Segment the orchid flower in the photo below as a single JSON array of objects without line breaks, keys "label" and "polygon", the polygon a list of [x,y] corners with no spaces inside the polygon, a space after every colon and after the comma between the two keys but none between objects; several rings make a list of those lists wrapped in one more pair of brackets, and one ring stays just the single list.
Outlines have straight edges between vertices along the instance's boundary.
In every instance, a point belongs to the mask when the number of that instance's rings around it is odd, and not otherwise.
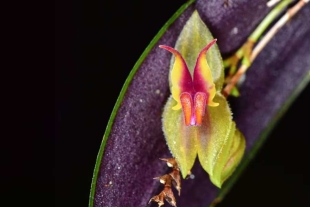
[{"label": "orchid flower", "polygon": [[206,53],[211,46],[218,40],[214,39],[202,50],[198,56],[194,70],[193,79],[185,61],[181,54],[176,50],[168,46],[162,45],[158,47],[165,49],[174,54],[175,58],[175,62],[172,70],[170,75],[170,79],[172,84],[171,89],[172,96],[177,103],[172,109],[175,110],[179,110],[182,108],[184,115],[184,119],[186,126],[200,126],[206,109],[206,104],[209,106],[215,107],[220,104],[213,102],[214,97],[216,93],[215,85],[213,81],[212,75],[206,58]]},{"label": "orchid flower", "polygon": [[[170,83],[171,98],[169,98],[163,113],[163,129],[167,143],[173,155],[177,161],[181,172],[184,178],[188,175],[195,161],[197,155],[202,166],[209,174],[212,182],[219,187],[221,186],[224,181],[228,176],[223,176],[227,174],[224,170],[232,152],[230,151],[234,140],[240,139],[241,133],[237,133],[235,124],[232,120],[231,112],[226,100],[216,88],[212,75],[212,70],[222,70],[215,68],[211,69],[207,61],[207,53],[211,46],[215,44],[217,40],[213,38],[199,53],[193,70],[189,70],[185,61],[180,52],[168,46],[160,45],[159,47],[171,52],[174,56],[174,58],[169,77]],[[243,146],[239,153],[243,154],[244,144]],[[237,163],[233,163],[234,168]],[[232,170],[229,170],[229,176]]]},{"label": "orchid flower", "polygon": [[[211,69],[207,60],[207,51],[216,43],[217,39],[213,39],[200,51],[196,60],[193,70],[189,70],[186,62],[181,53],[169,46],[161,45],[159,47],[172,53],[174,57],[169,76],[171,96],[166,104],[163,114],[163,129],[167,143],[175,159],[161,159],[167,162],[168,166],[173,168],[172,172],[163,176],[155,178],[160,180],[165,187],[161,193],[151,198],[149,202],[155,201],[160,206],[164,204],[164,199],[173,206],[176,206],[176,201],[171,189],[172,183],[178,191],[179,195],[181,191],[180,171],[184,179],[190,173],[197,155],[202,166],[209,174],[211,180],[217,187],[221,187],[222,184],[232,173],[242,157],[244,151],[245,145],[244,139],[241,133],[236,129],[236,125],[232,120],[231,112],[226,100],[216,88],[213,78],[212,73],[219,74],[217,80],[220,87],[222,86],[221,75],[223,71],[221,67]],[[189,21],[200,21],[195,12]],[[190,58],[192,62],[193,54]]]},{"label": "orchid flower", "polygon": [[245,141],[243,136],[237,128],[235,123],[232,118],[232,113],[230,108],[226,99],[221,93],[224,82],[224,70],[221,56],[216,44],[217,41],[208,30],[206,26],[201,19],[196,10],[185,25],[175,45],[175,49],[161,44],[159,47],[172,53],[171,66],[170,65],[169,79],[171,95],[166,104],[162,116],[162,124],[166,142],[170,150],[178,165],[178,169],[184,179],[190,173],[197,156],[203,169],[209,174],[211,182],[218,187],[221,187],[223,183],[232,173],[240,161],[243,155],[245,147]]}]

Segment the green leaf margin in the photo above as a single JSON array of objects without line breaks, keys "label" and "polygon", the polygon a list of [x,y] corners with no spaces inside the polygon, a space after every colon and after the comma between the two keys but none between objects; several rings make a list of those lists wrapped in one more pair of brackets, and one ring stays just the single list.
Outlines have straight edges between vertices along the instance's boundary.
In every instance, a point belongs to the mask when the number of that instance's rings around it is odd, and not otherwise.
[{"label": "green leaf margin", "polygon": [[122,101],[126,91],[133,78],[133,77],[141,65],[144,60],[147,56],[151,50],[166,31],[173,22],[188,8],[191,4],[195,2],[195,0],[190,0],[179,8],[173,15],[165,24],[151,41],[138,60],[131,71],[125,82],[117,99],[117,100],[110,117],[103,137],[97,157],[91,185],[91,189],[89,198],[89,202],[88,206],[93,207],[96,188],[97,179],[100,166],[105,146],[111,130],[114,120]]},{"label": "green leaf margin", "polygon": [[213,207],[218,203],[222,201],[226,195],[231,189],[235,183],[242,174],[244,170],[252,159],[253,159],[266,140],[268,136],[279,121],[287,111],[292,104],[299,95],[303,90],[310,82],[310,73],[309,71],[301,81],[300,83],[289,96],[289,97],[278,111],[277,111],[275,115],[269,123],[267,127],[262,131],[258,139],[248,153],[246,153],[240,164],[238,166],[235,171],[232,175],[224,184],[217,196],[214,200],[209,206],[209,207]]}]

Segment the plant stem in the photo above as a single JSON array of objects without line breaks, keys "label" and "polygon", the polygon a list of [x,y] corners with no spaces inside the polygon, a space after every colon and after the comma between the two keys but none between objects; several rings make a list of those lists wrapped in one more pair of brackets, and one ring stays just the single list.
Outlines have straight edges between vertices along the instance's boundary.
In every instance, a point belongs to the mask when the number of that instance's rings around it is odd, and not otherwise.
[{"label": "plant stem", "polygon": [[250,66],[251,64],[250,56],[254,45],[257,41],[260,38],[267,28],[273,21],[283,10],[288,4],[292,2],[292,0],[285,0],[280,3],[274,8],[271,11],[263,20],[258,26],[252,33],[247,40],[239,50],[232,56],[224,61],[224,66],[226,67],[230,67],[230,69],[225,81],[226,83],[230,82],[231,79],[236,72],[238,63],[242,58],[242,64],[244,64]]},{"label": "plant stem", "polygon": [[250,36],[248,39],[255,43],[262,35],[267,28],[279,14],[280,13],[281,13],[286,6],[292,2],[292,0],[283,0],[283,1],[279,3],[276,7],[274,7],[271,11],[263,20],[254,31]]},{"label": "plant stem", "polygon": [[282,27],[300,10],[305,4],[309,2],[309,0],[300,0],[297,4],[286,12],[281,18],[268,32],[261,40],[256,46],[253,51],[250,58],[251,62],[252,62],[266,45],[277,32]]},{"label": "plant stem", "polygon": [[[288,10],[264,36],[251,53],[249,58],[249,62],[252,63],[258,55],[271,39],[278,31],[281,28],[302,8],[305,4],[309,2],[309,0],[300,0],[297,4]],[[239,80],[242,75],[246,72],[249,67],[248,61],[247,60],[245,65],[245,61],[243,61],[242,64],[235,75],[233,76],[223,90],[223,95],[228,96],[233,88]],[[257,33],[258,35],[257,28],[252,34],[250,37],[255,33]],[[243,60],[246,58],[244,56]],[[265,21],[264,19],[263,22]]]}]

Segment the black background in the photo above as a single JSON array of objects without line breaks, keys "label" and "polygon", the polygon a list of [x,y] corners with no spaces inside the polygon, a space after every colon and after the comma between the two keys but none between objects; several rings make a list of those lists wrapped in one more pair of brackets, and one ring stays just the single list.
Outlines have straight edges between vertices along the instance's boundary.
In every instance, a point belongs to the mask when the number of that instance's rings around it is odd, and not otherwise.
[{"label": "black background", "polygon": [[[56,3],[56,114],[56,137],[55,145],[56,206],[87,206],[92,175],[96,158],[108,119],[124,82],[133,66],[146,47],[162,26],[185,1],[170,0],[145,1],[69,1]],[[308,150],[310,146],[309,125],[310,109],[310,88],[309,85],[292,106],[271,134],[267,142],[246,170],[233,189],[220,206],[306,206],[307,197],[310,193]]]}]

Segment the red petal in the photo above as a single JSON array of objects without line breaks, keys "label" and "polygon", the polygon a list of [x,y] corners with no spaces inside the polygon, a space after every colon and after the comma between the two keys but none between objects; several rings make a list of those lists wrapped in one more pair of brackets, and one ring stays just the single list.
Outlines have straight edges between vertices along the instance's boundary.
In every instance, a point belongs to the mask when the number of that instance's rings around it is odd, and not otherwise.
[{"label": "red petal", "polygon": [[190,93],[185,92],[181,94],[180,98],[183,111],[184,116],[184,120],[186,125],[187,126],[191,125],[191,122],[195,120],[192,120],[192,111],[193,101]]},{"label": "red petal", "polygon": [[195,116],[196,124],[194,124],[200,126],[202,123],[202,119],[205,114],[205,110],[207,97],[206,93],[198,92],[195,94],[194,101]]}]

